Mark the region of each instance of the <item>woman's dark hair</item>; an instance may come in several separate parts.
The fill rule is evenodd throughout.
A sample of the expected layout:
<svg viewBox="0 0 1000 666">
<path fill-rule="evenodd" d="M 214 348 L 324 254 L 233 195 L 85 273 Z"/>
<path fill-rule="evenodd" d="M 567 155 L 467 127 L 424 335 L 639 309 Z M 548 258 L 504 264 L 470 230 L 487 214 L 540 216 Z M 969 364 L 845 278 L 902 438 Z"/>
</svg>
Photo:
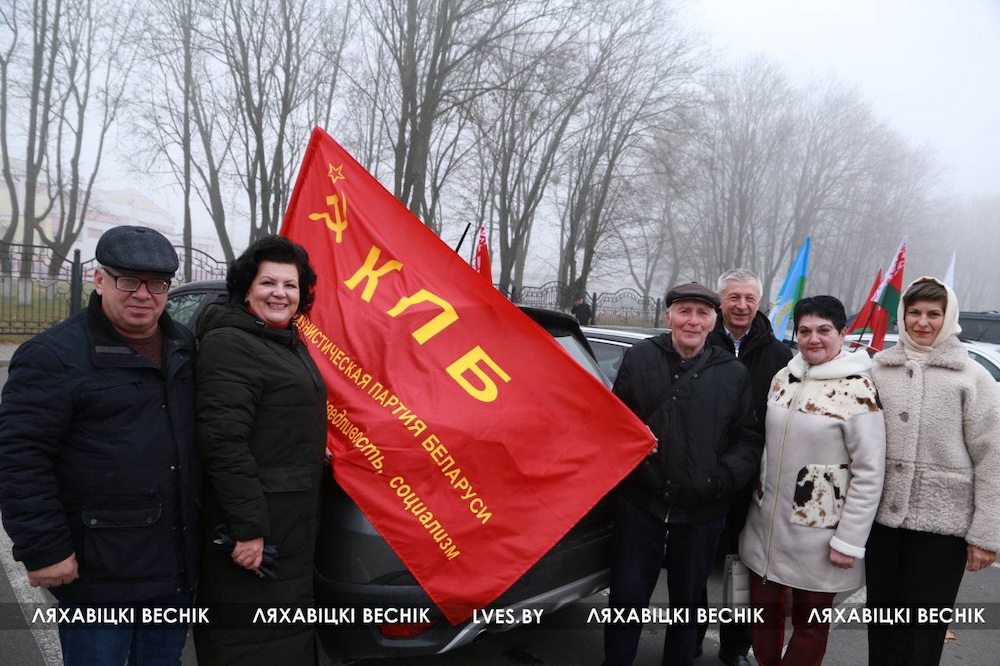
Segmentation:
<svg viewBox="0 0 1000 666">
<path fill-rule="evenodd" d="M 316 274 L 310 265 L 307 251 L 301 246 L 281 236 L 271 235 L 259 239 L 248 248 L 230 265 L 226 280 L 226 286 L 230 302 L 236 304 L 242 304 L 259 270 L 260 264 L 266 260 L 278 263 L 294 264 L 298 269 L 300 297 L 297 313 L 307 314 L 311 310 L 315 297 Z"/>
<path fill-rule="evenodd" d="M 942 311 L 947 307 L 948 297 L 946 288 L 942 285 L 935 281 L 929 280 L 918 280 L 907 289 L 902 298 L 905 309 L 917 301 L 928 301 L 942 304 Z"/>
<path fill-rule="evenodd" d="M 793 326 L 797 330 L 799 322 L 802 317 L 811 315 L 831 321 L 838 332 L 846 327 L 846 314 L 845 309 L 841 301 L 833 296 L 825 295 L 802 298 L 795 305 L 793 313 Z"/>
</svg>

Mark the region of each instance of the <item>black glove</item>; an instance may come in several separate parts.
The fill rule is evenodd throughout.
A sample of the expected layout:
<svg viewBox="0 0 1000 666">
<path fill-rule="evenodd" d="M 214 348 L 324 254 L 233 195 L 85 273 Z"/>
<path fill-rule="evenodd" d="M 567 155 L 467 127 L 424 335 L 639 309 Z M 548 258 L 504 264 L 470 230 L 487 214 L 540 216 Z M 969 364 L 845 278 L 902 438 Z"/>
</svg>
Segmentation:
<svg viewBox="0 0 1000 666">
<path fill-rule="evenodd" d="M 278 545 L 265 545 L 263 549 L 262 560 L 257 569 L 252 571 L 260 577 L 273 579 L 277 578 L 278 557 L 279 549 Z M 230 535 L 227 527 L 221 523 L 213 529 L 213 539 L 212 543 L 219 549 L 228 553 L 232 553 L 237 541 Z"/>
</svg>

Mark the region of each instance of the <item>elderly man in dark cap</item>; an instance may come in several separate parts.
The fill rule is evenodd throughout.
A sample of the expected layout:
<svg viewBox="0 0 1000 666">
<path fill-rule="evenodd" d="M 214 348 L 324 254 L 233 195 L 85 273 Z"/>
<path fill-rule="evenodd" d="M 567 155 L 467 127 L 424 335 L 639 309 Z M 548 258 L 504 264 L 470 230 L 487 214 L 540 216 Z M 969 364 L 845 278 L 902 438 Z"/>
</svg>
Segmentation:
<svg viewBox="0 0 1000 666">
<path fill-rule="evenodd" d="M 641 614 L 648 606 L 662 566 L 665 562 L 670 607 L 674 613 L 665 624 L 664 664 L 688 665 L 694 661 L 697 637 L 696 611 L 713 563 L 716 547 L 725 522 L 731 491 L 747 484 L 756 471 L 764 442 L 755 423 L 750 376 L 745 367 L 729 352 L 705 344 L 716 323 L 719 295 L 701 284 L 691 283 L 675 286 L 666 293 L 667 321 L 671 331 L 635 344 L 624 356 L 613 392 L 648 425 L 658 441 L 656 449 L 619 485 L 612 545 L 610 600 L 612 622 L 605 625 L 605 665 L 632 664 L 642 630 Z"/>
<path fill-rule="evenodd" d="M 97 267 L 88 308 L 20 346 L 12 358 L 0 408 L 0 509 L 5 527 L 12 540 L 14 558 L 25 564 L 30 585 L 48 588 L 60 602 L 59 632 L 65 664 L 177 663 L 186 637 L 186 624 L 142 624 L 142 608 L 189 608 L 196 575 L 200 472 L 196 447 L 192 336 L 164 313 L 171 280 L 180 262 L 168 239 L 153 229 L 123 225 L 104 232 L 96 248 Z M 182 619 L 190 611 L 167 611 Z"/>
</svg>

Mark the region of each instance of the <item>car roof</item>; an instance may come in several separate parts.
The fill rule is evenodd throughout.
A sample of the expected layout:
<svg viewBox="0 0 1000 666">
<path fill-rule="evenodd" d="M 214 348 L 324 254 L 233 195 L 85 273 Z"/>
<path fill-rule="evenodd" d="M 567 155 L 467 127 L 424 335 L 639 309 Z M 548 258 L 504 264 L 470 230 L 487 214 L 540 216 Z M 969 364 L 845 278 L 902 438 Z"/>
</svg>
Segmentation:
<svg viewBox="0 0 1000 666">
<path fill-rule="evenodd" d="M 197 280 L 192 282 L 179 284 L 171 289 L 170 293 L 174 295 L 182 295 L 190 292 L 194 293 L 215 292 L 222 294 L 226 293 L 226 281 L 222 279 L 211 279 L 209 280 Z"/>
<path fill-rule="evenodd" d="M 585 336 L 599 339 L 608 340 L 632 344 L 650 337 L 666 332 L 666 329 L 641 328 L 627 327 L 610 327 L 582 326 L 581 328 Z"/>
</svg>

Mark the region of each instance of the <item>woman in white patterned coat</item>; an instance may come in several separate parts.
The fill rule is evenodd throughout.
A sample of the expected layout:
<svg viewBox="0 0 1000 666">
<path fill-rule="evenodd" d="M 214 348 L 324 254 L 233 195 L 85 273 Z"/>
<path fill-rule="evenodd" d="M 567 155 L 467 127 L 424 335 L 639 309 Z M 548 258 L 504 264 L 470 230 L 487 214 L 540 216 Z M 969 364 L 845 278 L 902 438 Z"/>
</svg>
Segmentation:
<svg viewBox="0 0 1000 666">
<path fill-rule="evenodd" d="M 773 379 L 766 412 L 766 446 L 758 485 L 740 544 L 740 556 L 750 570 L 751 604 L 763 610 L 764 623 L 752 626 L 752 649 L 760 666 L 819 666 L 825 653 L 830 626 L 828 622 L 816 622 L 812 612 L 831 608 L 836 593 L 856 589 L 863 584 L 863 569 L 858 561 L 865 556 L 865 546 L 881 494 L 885 459 L 885 430 L 878 396 L 870 376 L 871 360 L 866 354 L 843 352 L 846 318 L 842 303 L 831 295 L 802 298 L 794 308 L 794 324 L 800 352 Z M 793 631 L 783 656 L 786 598 L 791 594 Z"/>
<path fill-rule="evenodd" d="M 898 321 L 903 323 L 899 345 L 875 355 L 874 377 L 884 404 L 887 439 L 887 458 L 884 490 L 868 546 L 867 571 L 867 601 L 870 608 L 911 609 L 911 624 L 899 626 L 869 624 L 869 664 L 939 664 L 947 624 L 916 624 L 916 607 L 952 608 L 965 570 L 977 571 L 990 567 L 1000 546 L 1000 390 L 988 372 L 971 358 L 957 336 L 959 305 L 953 291 L 935 278 L 922 277 L 906 288 L 898 310 Z"/>
</svg>

